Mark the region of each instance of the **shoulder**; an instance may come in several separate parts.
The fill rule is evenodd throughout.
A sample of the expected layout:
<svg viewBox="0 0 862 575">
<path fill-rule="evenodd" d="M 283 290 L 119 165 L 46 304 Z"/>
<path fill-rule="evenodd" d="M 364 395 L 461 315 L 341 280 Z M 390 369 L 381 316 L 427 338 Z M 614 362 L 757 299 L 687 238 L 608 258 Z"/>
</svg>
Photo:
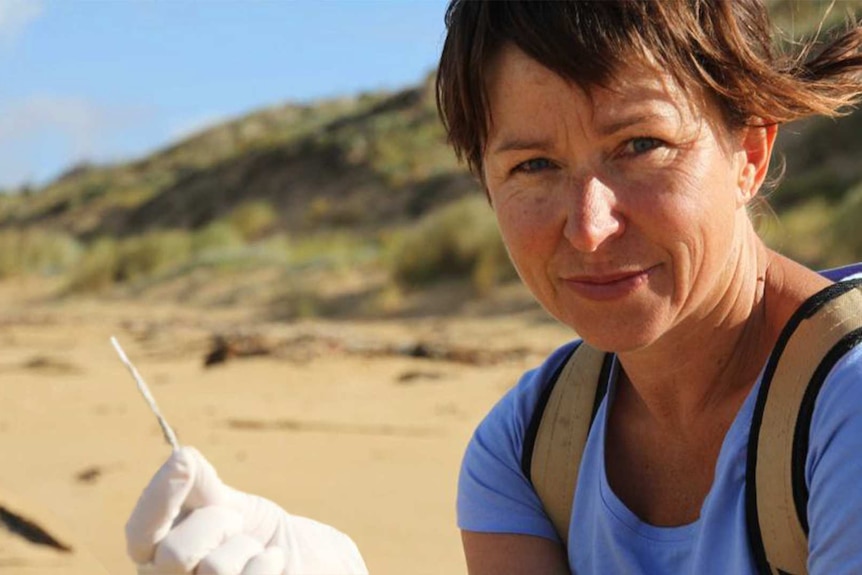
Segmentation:
<svg viewBox="0 0 862 575">
<path fill-rule="evenodd" d="M 524 436 L 537 406 L 541 401 L 574 349 L 581 343 L 579 339 L 558 348 L 539 366 L 524 373 L 515 386 L 508 391 L 491 410 L 477 428 L 476 435 L 504 432 L 512 442 L 511 448 L 519 453 L 522 449 Z"/>
<path fill-rule="evenodd" d="M 857 329 L 849 333 L 828 353 L 819 362 L 817 370 L 821 374 L 814 377 L 818 379 L 818 386 L 813 391 L 810 384 L 808 392 L 816 395 L 809 430 L 809 445 L 806 469 L 806 480 L 810 482 L 811 476 L 821 462 L 827 448 L 831 451 L 839 447 L 845 440 L 854 439 L 846 434 L 849 425 L 859 431 L 859 438 L 862 442 L 862 336 Z M 833 281 L 839 282 L 862 279 L 862 263 L 820 272 Z"/>
<path fill-rule="evenodd" d="M 810 566 L 812 573 L 862 573 L 862 548 L 858 543 L 862 538 L 862 489 L 858 483 L 862 473 L 862 417 L 862 343 L 846 353 L 831 369 L 816 400 L 809 436 L 810 443 L 806 461 L 805 476 L 810 496 L 808 503 Z"/>
<path fill-rule="evenodd" d="M 533 414 L 545 391 L 579 342 L 571 342 L 556 350 L 538 367 L 525 373 L 518 382 L 491 410 L 476 429 L 467 447 L 459 476 L 457 506 L 459 528 L 469 531 L 533 535 L 556 540 L 556 534 L 529 480 L 522 471 L 522 455 L 525 435 Z"/>
<path fill-rule="evenodd" d="M 862 262 L 821 271 L 820 274 L 833 281 L 845 281 L 853 279 L 862 279 Z"/>
<path fill-rule="evenodd" d="M 842 426 L 853 425 L 862 431 L 862 340 L 839 359 L 830 370 L 816 399 L 811 428 L 811 449 L 809 453 L 809 464 L 816 464 L 817 458 L 821 454 L 818 450 L 826 447 L 836 434 L 842 435 Z M 862 432 L 858 439 L 862 440 Z"/>
<path fill-rule="evenodd" d="M 857 419 L 862 431 L 862 333 L 857 329 L 847 334 L 821 361 L 818 368 L 824 374 L 822 387 L 818 389 L 812 417 L 810 433 L 811 447 L 809 451 L 809 464 L 816 462 L 818 439 L 822 440 L 839 431 L 836 426 L 849 417 Z M 837 282 L 862 279 L 862 263 L 829 270 L 822 273 Z M 862 309 L 852 313 L 862 315 Z"/>
</svg>

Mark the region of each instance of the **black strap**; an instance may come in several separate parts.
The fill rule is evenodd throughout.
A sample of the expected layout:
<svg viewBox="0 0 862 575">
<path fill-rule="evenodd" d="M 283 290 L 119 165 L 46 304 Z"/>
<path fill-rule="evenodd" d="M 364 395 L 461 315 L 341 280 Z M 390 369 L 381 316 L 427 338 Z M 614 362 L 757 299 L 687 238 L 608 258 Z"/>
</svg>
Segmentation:
<svg viewBox="0 0 862 575">
<path fill-rule="evenodd" d="M 608 352 L 605 356 L 596 391 L 596 395 L 591 414 L 591 424 L 595 419 L 597 412 L 607 393 L 610 382 L 613 366 L 615 362 L 615 355 Z"/>
</svg>

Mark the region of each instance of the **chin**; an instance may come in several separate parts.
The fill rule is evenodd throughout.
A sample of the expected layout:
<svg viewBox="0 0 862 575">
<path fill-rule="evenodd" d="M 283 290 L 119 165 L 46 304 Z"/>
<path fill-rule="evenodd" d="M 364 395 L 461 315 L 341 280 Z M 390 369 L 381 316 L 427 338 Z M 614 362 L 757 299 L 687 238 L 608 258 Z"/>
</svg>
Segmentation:
<svg viewBox="0 0 862 575">
<path fill-rule="evenodd" d="M 630 337 L 622 336 L 619 334 L 605 334 L 579 333 L 579 336 L 587 343 L 593 347 L 600 350 L 617 354 L 629 353 L 638 351 L 647 347 L 656 340 L 651 338 L 646 338 L 641 334 L 634 334 Z"/>
<path fill-rule="evenodd" d="M 554 314 L 560 321 L 571 328 L 586 342 L 593 347 L 600 350 L 619 354 L 641 350 L 656 342 L 662 336 L 662 330 L 657 326 L 655 321 L 633 319 L 631 315 L 625 314 L 615 317 L 611 314 L 596 319 L 564 317 Z"/>
</svg>

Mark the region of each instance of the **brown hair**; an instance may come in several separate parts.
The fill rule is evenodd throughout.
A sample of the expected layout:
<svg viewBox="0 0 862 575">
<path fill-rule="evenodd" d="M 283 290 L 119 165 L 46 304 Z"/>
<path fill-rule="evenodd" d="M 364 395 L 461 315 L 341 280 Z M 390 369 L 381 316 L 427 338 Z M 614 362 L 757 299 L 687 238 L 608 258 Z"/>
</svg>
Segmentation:
<svg viewBox="0 0 862 575">
<path fill-rule="evenodd" d="M 482 155 L 490 118 L 485 82 L 488 65 L 504 43 L 512 43 L 528 55 L 561 76 L 585 87 L 606 84 L 623 62 L 652 61 L 672 75 L 685 92 L 714 98 L 730 126 L 744 125 L 756 118 L 767 123 L 781 123 L 812 115 L 837 116 L 847 112 L 862 97 L 862 27 L 852 21 L 843 32 L 822 45 L 816 38 L 802 45 L 796 56 L 782 54 L 774 47 L 768 14 L 761 0 L 613 0 L 530 1 L 452 0 L 446 12 L 447 35 L 440 60 L 436 85 L 438 110 L 459 160 L 465 158 L 475 174 L 482 178 Z"/>
</svg>

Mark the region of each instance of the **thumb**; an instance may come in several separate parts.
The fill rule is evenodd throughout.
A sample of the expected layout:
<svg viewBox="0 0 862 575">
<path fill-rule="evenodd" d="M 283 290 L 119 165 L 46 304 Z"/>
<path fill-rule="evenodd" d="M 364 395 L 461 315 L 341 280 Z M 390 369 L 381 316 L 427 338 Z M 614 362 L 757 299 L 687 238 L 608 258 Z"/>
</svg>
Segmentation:
<svg viewBox="0 0 862 575">
<path fill-rule="evenodd" d="M 142 493 L 126 525 L 127 553 L 136 564 L 149 563 L 153 558 L 156 546 L 165 536 L 175 523 L 194 508 L 217 504 L 225 498 L 225 488 L 212 465 L 193 447 L 182 447 L 174 452 L 156 473 Z"/>
<path fill-rule="evenodd" d="M 212 465 L 198 450 L 192 447 L 183 447 L 195 471 L 191 487 L 182 506 L 182 512 L 188 512 L 205 506 L 229 506 L 234 497 L 234 490 L 223 483 Z"/>
</svg>

